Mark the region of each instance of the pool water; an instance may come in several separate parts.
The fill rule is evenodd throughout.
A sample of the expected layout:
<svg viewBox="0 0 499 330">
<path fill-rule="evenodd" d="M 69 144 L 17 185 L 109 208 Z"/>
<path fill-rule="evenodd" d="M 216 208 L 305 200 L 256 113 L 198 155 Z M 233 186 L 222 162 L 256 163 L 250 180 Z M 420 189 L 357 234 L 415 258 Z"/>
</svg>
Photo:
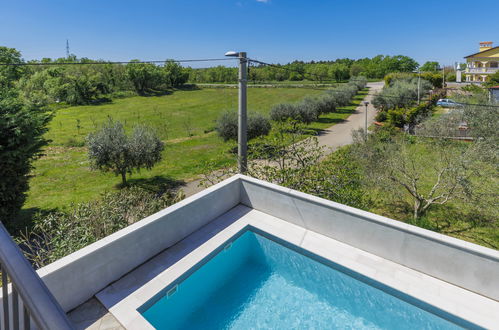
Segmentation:
<svg viewBox="0 0 499 330">
<path fill-rule="evenodd" d="M 459 327 L 450 322 L 336 269 L 263 236 L 247 230 L 177 285 L 169 287 L 138 310 L 144 318 L 157 329 L 422 329 L 454 329 Z"/>
</svg>

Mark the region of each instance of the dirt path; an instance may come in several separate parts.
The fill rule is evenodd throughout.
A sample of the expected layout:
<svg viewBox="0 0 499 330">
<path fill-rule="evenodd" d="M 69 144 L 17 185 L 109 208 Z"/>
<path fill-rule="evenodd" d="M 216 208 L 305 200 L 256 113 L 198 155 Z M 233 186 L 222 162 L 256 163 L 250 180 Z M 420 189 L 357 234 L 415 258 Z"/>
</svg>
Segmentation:
<svg viewBox="0 0 499 330">
<path fill-rule="evenodd" d="M 346 145 L 351 144 L 353 141 L 351 131 L 365 127 L 365 106 L 362 104 L 357 107 L 355 112 L 342 122 L 323 130 L 318 137 L 319 145 L 325 147 L 327 154 L 332 153 L 340 147 Z M 374 95 L 382 89 L 384 82 L 376 82 L 372 83 L 368 83 L 369 91 L 368 95 L 363 100 L 369 102 L 367 110 L 368 125 L 371 125 L 374 121 L 376 112 L 371 103 Z M 182 188 L 186 196 L 190 196 L 204 189 L 203 187 L 199 187 L 200 180 L 195 180 L 186 183 Z"/>
</svg>

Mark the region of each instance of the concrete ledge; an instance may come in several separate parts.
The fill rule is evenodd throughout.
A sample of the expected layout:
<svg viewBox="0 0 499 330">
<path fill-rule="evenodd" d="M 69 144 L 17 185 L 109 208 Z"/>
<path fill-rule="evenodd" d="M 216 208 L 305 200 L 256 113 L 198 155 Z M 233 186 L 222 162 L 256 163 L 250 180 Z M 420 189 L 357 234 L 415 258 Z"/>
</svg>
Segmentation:
<svg viewBox="0 0 499 330">
<path fill-rule="evenodd" d="M 40 276 L 65 311 L 69 311 L 86 301 L 102 289 L 154 256 L 173 245 L 238 204 L 240 199 L 240 181 L 238 177 L 233 177 L 219 184 L 213 186 L 172 206 L 165 209 L 84 248 L 38 270 Z"/>
<path fill-rule="evenodd" d="M 118 279 L 236 206 L 242 204 L 311 231 L 318 233 L 349 245 L 492 299 L 499 301 L 499 252 L 360 210 L 241 175 L 230 178 L 134 224 L 39 270 L 37 272 L 66 312 L 75 308 Z"/>
<path fill-rule="evenodd" d="M 499 300 L 499 252 L 467 242 L 374 214 L 255 179 L 247 177 L 242 177 L 241 203 L 247 206 L 347 244 L 445 281 L 495 300 Z"/>
</svg>

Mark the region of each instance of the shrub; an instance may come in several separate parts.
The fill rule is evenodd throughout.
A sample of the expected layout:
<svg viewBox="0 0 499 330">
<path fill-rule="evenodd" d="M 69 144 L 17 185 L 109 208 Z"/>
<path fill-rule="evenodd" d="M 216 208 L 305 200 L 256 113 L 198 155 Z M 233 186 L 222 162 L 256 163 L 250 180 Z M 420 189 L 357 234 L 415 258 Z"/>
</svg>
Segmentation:
<svg viewBox="0 0 499 330">
<path fill-rule="evenodd" d="M 319 115 L 318 109 L 318 105 L 315 99 L 309 98 L 305 98 L 304 100 L 297 105 L 297 117 L 296 119 L 301 122 L 307 124 L 309 124 L 317 119 Z"/>
<path fill-rule="evenodd" d="M 89 135 L 88 140 L 89 157 L 94 168 L 104 171 L 110 171 L 122 177 L 122 184 L 126 185 L 126 174 L 138 171 L 142 168 L 151 169 L 155 164 L 161 160 L 161 153 L 164 148 L 164 144 L 151 129 L 145 126 L 136 126 L 131 136 L 126 135 L 122 124 L 118 121 L 115 122 L 109 119 L 108 123 L 100 130 Z"/>
<path fill-rule="evenodd" d="M 269 119 L 266 117 L 258 113 L 253 113 L 255 114 L 250 114 L 248 118 L 248 129 L 247 133 L 248 135 L 248 139 L 252 139 L 257 137 L 259 136 L 268 135 L 271 129 L 271 125 Z"/>
<path fill-rule="evenodd" d="M 349 82 L 352 84 L 356 85 L 357 89 L 360 90 L 365 88 L 367 84 L 367 78 L 363 76 L 354 76 L 352 77 L 351 77 Z"/>
<path fill-rule="evenodd" d="M 34 226 L 31 232 L 22 236 L 19 242 L 23 247 L 28 259 L 37 267 L 41 267 L 80 249 L 121 229 L 169 206 L 181 200 L 184 195 L 169 190 L 159 196 L 154 192 L 136 186 L 123 189 L 118 192 L 108 192 L 102 195 L 99 199 L 89 202 L 72 205 L 69 211 L 49 213 L 43 216 L 39 214 L 35 216 Z"/>
<path fill-rule="evenodd" d="M 238 134 L 238 114 L 233 111 L 228 111 L 223 113 L 217 121 L 216 128 L 215 128 L 218 133 L 218 135 L 224 139 L 224 141 L 233 140 L 237 140 Z M 271 129 L 271 125 L 269 119 L 258 113 L 250 113 L 248 116 L 248 120 L 247 135 L 248 139 L 252 139 L 263 135 L 267 135 Z"/>
<path fill-rule="evenodd" d="M 297 117 L 298 110 L 296 105 L 295 104 L 285 103 L 281 103 L 272 107 L 270 111 L 270 118 L 275 121 L 281 121 L 279 122 L 285 121 L 289 119 L 296 119 Z"/>
<path fill-rule="evenodd" d="M 216 126 L 216 130 L 219 136 L 223 138 L 224 141 L 233 140 L 237 140 L 238 130 L 238 116 L 236 112 L 232 111 L 226 111 L 221 115 L 217 121 Z"/>
<path fill-rule="evenodd" d="M 271 109 L 270 116 L 272 120 L 283 122 L 283 121 L 292 120 L 308 124 L 317 119 L 319 114 L 318 111 L 318 106 L 315 100 L 310 98 L 305 98 L 302 102 L 295 104 L 277 104 Z"/>
</svg>

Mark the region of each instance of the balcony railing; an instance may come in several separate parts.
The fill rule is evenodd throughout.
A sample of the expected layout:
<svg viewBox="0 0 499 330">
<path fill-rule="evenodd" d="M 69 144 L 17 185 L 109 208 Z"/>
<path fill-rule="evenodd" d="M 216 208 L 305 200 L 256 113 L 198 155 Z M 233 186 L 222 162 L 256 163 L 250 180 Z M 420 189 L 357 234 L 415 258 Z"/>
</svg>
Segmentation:
<svg viewBox="0 0 499 330">
<path fill-rule="evenodd" d="M 2 290 L 2 294 L 0 316 L 0 329 L 10 330 L 11 329 L 17 330 L 22 326 L 23 329 L 32 329 L 32 320 L 36 329 L 72 329 L 73 327 L 67 318 L 65 313 L 46 286 L 23 255 L 2 224 L 0 222 L 0 267 Z"/>
<path fill-rule="evenodd" d="M 474 73 L 478 74 L 482 73 L 489 74 L 493 74 L 499 71 L 499 68 L 467 68 L 465 72 L 468 73 Z"/>
</svg>

